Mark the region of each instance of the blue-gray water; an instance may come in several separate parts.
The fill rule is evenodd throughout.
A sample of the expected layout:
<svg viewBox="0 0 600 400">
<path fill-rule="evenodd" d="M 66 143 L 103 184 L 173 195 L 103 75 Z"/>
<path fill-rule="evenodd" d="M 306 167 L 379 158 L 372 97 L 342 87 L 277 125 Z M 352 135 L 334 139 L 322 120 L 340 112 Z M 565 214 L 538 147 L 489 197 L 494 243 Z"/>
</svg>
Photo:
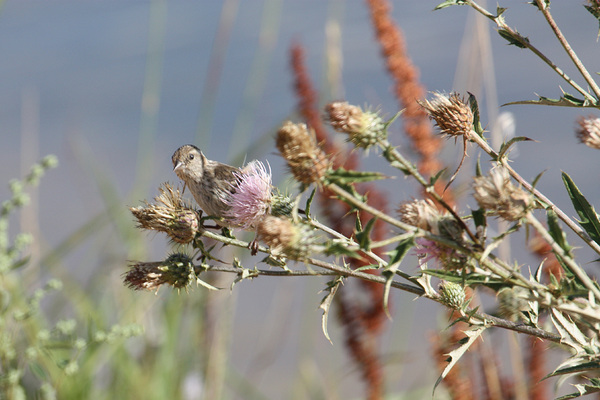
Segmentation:
<svg viewBox="0 0 600 400">
<path fill-rule="evenodd" d="M 295 40 L 306 47 L 306 63 L 317 87 L 323 89 L 322 103 L 331 100 L 326 89 L 326 23 L 333 21 L 339 23 L 343 60 L 342 78 L 345 98 L 352 103 L 379 106 L 389 116 L 398 110 L 364 3 L 356 1 L 230 1 L 234 20 L 221 67 L 217 68 L 214 97 L 207 95 L 208 70 L 224 2 L 210 1 L 73 1 L 7 0 L 0 12 L 0 195 L 7 196 L 6 181 L 22 174 L 22 162 L 50 153 L 58 155 L 61 165 L 42 180 L 39 199 L 40 239 L 48 250 L 105 207 L 91 168 L 114 184 L 125 208 L 154 195 L 160 182 L 177 180 L 171 171 L 170 156 L 183 143 L 201 144 L 210 158 L 231 163 L 240 153 L 270 161 L 277 181 L 284 177 L 283 164 L 269 141 L 260 141 L 294 112 L 295 105 L 289 63 L 289 47 Z M 514 165 L 527 179 L 547 170 L 538 187 L 573 215 L 560 179 L 561 169 L 569 173 L 594 204 L 600 196 L 598 152 L 577 143 L 573 133 L 578 110 L 524 106 L 509 106 L 516 123 L 516 135 L 532 137 L 538 143 L 521 143 Z M 320 350 L 314 356 L 323 370 L 330 368 L 345 378 L 339 383 L 355 393 L 357 376 L 346 366 L 341 337 L 332 326 L 334 346 L 330 346 L 320 334 L 320 312 L 316 311 L 323 282 L 307 283 L 309 279 L 280 282 L 266 278 L 240 284 L 232 343 L 232 366 L 243 373 L 257 354 L 240 344 L 267 335 L 262 314 L 255 311 L 268 308 L 274 293 L 294 293 L 314 314 L 288 316 L 291 338 L 295 327 L 316 336 L 311 342 Z M 407 46 L 428 91 L 470 90 L 481 93 L 478 87 L 453 88 L 459 51 L 469 10 L 462 6 L 433 12 L 435 2 L 396 1 L 393 16 L 406 34 Z M 431 386 L 436 378 L 431 365 L 418 360 L 429 359 L 429 344 L 419 333 L 437 326 L 436 306 L 423 302 L 410 303 L 412 296 L 395 295 L 394 319 L 386 336 L 385 352 L 406 354 L 410 368 L 398 368 L 398 378 L 388 376 L 389 389 Z M 560 97 L 559 86 L 574 94 L 546 65 L 524 50 L 509 45 L 492 31 L 491 36 L 498 103 L 535 98 L 535 93 L 550 97 Z M 596 23 L 577 2 L 558 2 L 551 4 L 559 24 L 592 73 L 600 70 Z M 540 14 L 533 7 L 509 1 L 506 20 L 562 66 L 571 76 L 577 76 Z M 284 339 L 281 354 L 262 374 L 259 387 L 275 399 L 284 394 L 301 367 L 296 341 Z M 415 187 L 401 179 L 386 187 L 396 202 L 416 196 Z M 102 267 L 101 260 L 82 265 L 83 253 L 67 257 L 68 267 L 83 275 L 82 270 Z M 141 175 L 146 185 L 140 199 L 127 197 Z M 154 161 L 140 164 L 138 151 L 142 142 Z M 120 285 L 118 262 L 110 261 L 115 286 Z M 451 163 L 458 160 L 458 150 L 444 152 Z M 390 141 L 404 144 L 397 127 Z M 149 235 L 148 242 L 164 243 L 162 236 Z M 159 245 L 152 257 L 160 257 L 165 248 Z M 30 144 L 23 149 L 22 131 Z M 482 109 L 486 120 L 485 99 L 481 95 Z M 265 25 L 273 30 L 260 36 Z M 104 227 L 104 236 L 110 236 L 110 227 Z M 142 102 L 145 81 L 147 98 Z M 367 165 L 384 165 L 370 160 Z"/>
</svg>

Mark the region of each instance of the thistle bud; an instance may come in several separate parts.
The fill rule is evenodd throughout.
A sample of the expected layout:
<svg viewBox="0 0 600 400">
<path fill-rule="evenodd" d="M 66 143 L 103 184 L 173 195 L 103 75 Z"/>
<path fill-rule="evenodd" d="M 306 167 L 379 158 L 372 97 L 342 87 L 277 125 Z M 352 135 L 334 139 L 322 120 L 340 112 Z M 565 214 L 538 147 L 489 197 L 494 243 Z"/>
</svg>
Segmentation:
<svg viewBox="0 0 600 400">
<path fill-rule="evenodd" d="M 138 290 L 157 290 L 162 284 L 167 284 L 179 289 L 187 287 L 195 279 L 194 266 L 191 257 L 181 253 L 174 253 L 163 262 L 141 262 L 132 264 L 130 270 L 124 274 L 124 284 L 131 289 Z"/>
<path fill-rule="evenodd" d="M 463 135 L 469 135 L 472 130 L 474 117 L 471 109 L 457 93 L 451 93 L 449 96 L 435 91 L 433 100 L 429 100 L 419 101 L 419 103 L 427 112 L 431 119 L 435 120 L 436 124 L 442 133 L 449 136 L 455 137 Z"/>
<path fill-rule="evenodd" d="M 474 177 L 474 197 L 481 208 L 489 211 L 508 221 L 515 221 L 525 216 L 533 207 L 534 203 L 532 195 L 521 188 L 512 184 L 507 170 L 501 166 L 491 170 L 487 176 Z"/>
<path fill-rule="evenodd" d="M 301 183 L 308 185 L 312 183 L 319 182 L 325 175 L 329 167 L 329 162 L 325 154 L 317 145 L 315 141 L 314 132 L 310 131 L 305 124 L 294 124 L 288 120 L 280 129 L 277 133 L 276 141 L 276 145 L 279 151 L 287 163 L 295 179 Z"/>
<path fill-rule="evenodd" d="M 592 116 L 587 118 L 581 117 L 578 120 L 579 127 L 576 131 L 576 135 L 580 141 L 582 143 L 589 147 L 596 149 L 600 149 L 600 118 L 596 118 Z"/>
<path fill-rule="evenodd" d="M 462 286 L 456 283 L 447 281 L 443 281 L 438 288 L 440 294 L 440 298 L 443 303 L 452 308 L 457 309 L 461 307 L 464 303 L 466 297 L 464 289 Z"/>
<path fill-rule="evenodd" d="M 159 189 L 160 195 L 155 198 L 156 204 L 150 204 L 146 202 L 145 207 L 132 207 L 130 210 L 137 220 L 140 228 L 165 232 L 175 242 L 184 244 L 193 241 L 199 228 L 199 218 L 196 211 L 187 207 L 183 202 L 180 191 L 173 189 L 170 185 L 165 183 Z"/>
<path fill-rule="evenodd" d="M 347 102 L 334 102 L 329 104 L 325 107 L 326 117 L 333 129 L 339 132 L 348 134 L 348 140 L 353 143 L 356 147 L 361 147 L 367 149 L 378 142 L 378 140 L 386 138 L 386 124 L 377 112 L 363 111 L 360 107 L 348 104 Z"/>
</svg>

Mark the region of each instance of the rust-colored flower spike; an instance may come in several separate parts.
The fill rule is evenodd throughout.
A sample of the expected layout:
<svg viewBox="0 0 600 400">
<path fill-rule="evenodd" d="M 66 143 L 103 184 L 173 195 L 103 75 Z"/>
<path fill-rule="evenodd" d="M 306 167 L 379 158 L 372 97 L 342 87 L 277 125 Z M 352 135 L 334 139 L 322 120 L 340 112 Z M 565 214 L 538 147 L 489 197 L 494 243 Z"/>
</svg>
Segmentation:
<svg viewBox="0 0 600 400">
<path fill-rule="evenodd" d="M 578 129 L 576 130 L 576 134 L 579 140 L 584 144 L 589 147 L 596 149 L 600 149 L 600 118 L 591 116 L 587 118 L 581 116 L 578 120 Z"/>
<path fill-rule="evenodd" d="M 532 195 L 521 188 L 514 185 L 511 181 L 507 170 L 502 167 L 496 167 L 486 176 L 482 176 L 474 177 L 474 197 L 481 208 L 491 212 L 508 221 L 515 221 L 525 216 L 527 212 L 533 208 L 534 202 Z"/>
<path fill-rule="evenodd" d="M 260 223 L 257 228 L 257 238 L 270 247 L 271 251 L 276 255 L 283 255 L 295 260 L 301 260 L 309 255 L 314 249 L 314 241 L 315 237 L 310 227 L 302 224 L 294 224 L 290 219 L 271 216 L 266 216 Z"/>
<path fill-rule="evenodd" d="M 280 153 L 286 161 L 295 179 L 301 183 L 308 185 L 312 183 L 319 182 L 325 175 L 329 167 L 329 162 L 325 154 L 317 145 L 312 130 L 310 132 L 305 124 L 295 124 L 288 121 L 278 130 L 276 138 L 276 145 Z"/>
<path fill-rule="evenodd" d="M 339 132 L 348 134 L 348 140 L 353 143 L 356 147 L 361 147 L 367 149 L 371 146 L 376 144 L 379 140 L 386 138 L 386 124 L 377 112 L 363 111 L 360 107 L 344 102 L 334 102 L 326 105 L 325 110 L 326 114 L 326 118 L 334 130 Z"/>
<path fill-rule="evenodd" d="M 124 274 L 124 284 L 131 289 L 138 290 L 157 290 L 162 284 L 167 284 L 179 289 L 187 287 L 195 278 L 194 268 L 192 258 L 185 254 L 179 253 L 174 253 L 163 262 L 141 262 L 132 264 L 130 270 Z"/>
<path fill-rule="evenodd" d="M 419 103 L 428 113 L 431 119 L 435 120 L 436 124 L 442 133 L 449 136 L 456 137 L 465 135 L 467 138 L 472 130 L 474 117 L 470 107 L 456 92 L 449 95 L 433 92 L 434 98 L 430 100 L 419 101 Z"/>
<path fill-rule="evenodd" d="M 172 188 L 168 183 L 164 183 L 159 189 L 160 195 L 155 198 L 156 204 L 150 204 L 146 202 L 146 206 L 136 207 L 131 207 L 130 210 L 137 220 L 140 228 L 165 232 L 175 242 L 185 244 L 190 242 L 194 239 L 199 227 L 199 219 L 196 211 L 186 206 L 182 198 L 180 190 Z"/>
</svg>

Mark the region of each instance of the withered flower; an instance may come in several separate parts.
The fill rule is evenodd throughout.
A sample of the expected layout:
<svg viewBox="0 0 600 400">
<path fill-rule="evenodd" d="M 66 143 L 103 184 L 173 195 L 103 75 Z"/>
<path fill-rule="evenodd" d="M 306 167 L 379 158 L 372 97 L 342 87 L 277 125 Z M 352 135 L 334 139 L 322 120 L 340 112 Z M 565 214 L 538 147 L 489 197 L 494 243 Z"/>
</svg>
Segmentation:
<svg viewBox="0 0 600 400">
<path fill-rule="evenodd" d="M 140 228 L 165 232 L 175 242 L 184 244 L 190 242 L 194 239 L 199 227 L 199 217 L 197 212 L 185 204 L 183 200 L 179 189 L 175 189 L 165 182 L 159 189 L 160 195 L 155 198 L 156 204 L 151 204 L 146 202 L 145 206 L 135 207 L 131 207 L 130 210 L 137 220 Z"/>
<path fill-rule="evenodd" d="M 419 101 L 419 103 L 428 113 L 431 119 L 435 120 L 437 126 L 443 134 L 453 137 L 464 136 L 468 137 L 472 130 L 474 117 L 470 106 L 456 93 L 452 93 L 448 95 L 437 92 L 433 92 L 434 98 L 430 100 Z"/>
<path fill-rule="evenodd" d="M 329 161 L 324 153 L 316 143 L 314 133 L 304 124 L 295 124 L 288 121 L 278 130 L 276 138 L 276 145 L 280 153 L 286 161 L 295 179 L 301 183 L 308 185 L 312 183 L 318 183 L 325 175 L 329 167 Z"/>
<path fill-rule="evenodd" d="M 474 182 L 473 186 L 475 199 L 481 208 L 491 212 L 508 221 L 515 221 L 525 216 L 534 206 L 534 200 L 532 195 L 521 188 L 514 185 L 511 181 L 508 171 L 503 167 L 496 167 L 486 176 L 474 177 Z"/>
</svg>

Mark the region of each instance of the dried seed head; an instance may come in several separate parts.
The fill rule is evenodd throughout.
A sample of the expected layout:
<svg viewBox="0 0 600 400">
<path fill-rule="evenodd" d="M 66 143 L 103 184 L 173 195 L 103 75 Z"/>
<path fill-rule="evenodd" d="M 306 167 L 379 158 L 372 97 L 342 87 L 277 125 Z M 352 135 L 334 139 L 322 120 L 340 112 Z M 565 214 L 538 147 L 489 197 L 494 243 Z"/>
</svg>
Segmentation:
<svg viewBox="0 0 600 400">
<path fill-rule="evenodd" d="M 270 247 L 271 251 L 276 255 L 283 255 L 295 260 L 301 260 L 305 258 L 310 254 L 314 247 L 315 241 L 315 237 L 310 227 L 303 224 L 294 224 L 291 220 L 272 216 L 266 216 L 257 227 L 257 237 Z"/>
<path fill-rule="evenodd" d="M 534 203 L 532 195 L 521 188 L 512 184 L 507 170 L 501 166 L 491 170 L 487 176 L 474 177 L 474 197 L 481 208 L 491 212 L 508 221 L 515 221 L 525 216 L 527 212 L 533 208 Z"/>
<path fill-rule="evenodd" d="M 194 239 L 199 227 L 199 220 L 197 212 L 186 205 L 183 200 L 179 189 L 175 189 L 165 182 L 159 189 L 160 195 L 155 198 L 156 205 L 147 203 L 142 207 L 131 207 L 130 210 L 137 220 L 140 228 L 165 232 L 174 241 L 178 243 L 189 243 Z"/>
<path fill-rule="evenodd" d="M 234 172 L 238 179 L 235 187 L 235 191 L 229 196 L 223 199 L 224 203 L 230 208 L 224 213 L 232 225 L 248 229 L 255 227 L 262 218 L 270 212 L 272 200 L 272 178 L 270 168 L 268 172 L 264 164 L 259 161 L 253 161 L 246 166 L 240 173 Z"/>
<path fill-rule="evenodd" d="M 589 118 L 581 117 L 578 120 L 578 129 L 576 130 L 576 134 L 581 143 L 582 143 L 589 147 L 596 149 L 600 149 L 600 118 L 596 118 L 592 116 L 588 117 Z"/>
<path fill-rule="evenodd" d="M 287 163 L 293 175 L 297 181 L 307 185 L 320 181 L 325 175 L 329 167 L 329 162 L 325 154 L 316 144 L 313 132 L 309 130 L 305 124 L 294 124 L 288 120 L 280 129 L 277 133 L 276 141 L 276 145 L 279 151 Z"/>
<path fill-rule="evenodd" d="M 167 258 L 164 262 L 141 262 L 132 264 L 130 270 L 124 274 L 124 284 L 131 289 L 138 290 L 157 290 L 161 285 L 166 284 L 170 285 L 176 288 L 185 288 L 194 280 L 195 276 L 192 258 L 183 253 L 174 253 Z"/>
<path fill-rule="evenodd" d="M 459 284 L 452 282 L 444 281 L 440 283 L 438 288 L 442 302 L 452 308 L 457 309 L 461 307 L 464 304 L 466 296 L 463 287 Z"/>
<path fill-rule="evenodd" d="M 347 102 L 334 102 L 326 105 L 325 109 L 326 113 L 326 117 L 330 124 L 336 131 L 348 134 L 349 136 L 348 140 L 352 142 L 357 147 L 361 147 L 367 149 L 378 142 L 378 140 L 386 138 L 386 124 L 377 112 L 363 111 L 360 107 L 348 104 Z"/>
<path fill-rule="evenodd" d="M 401 203 L 398 208 L 397 211 L 401 221 L 405 223 L 431 232 L 433 228 L 437 226 L 437 222 L 441 217 L 440 213 L 430 199 L 424 200 L 417 200 Z"/>
<path fill-rule="evenodd" d="M 405 202 L 400 205 L 397 210 L 401 221 L 408 224 L 430 232 L 434 234 L 444 236 L 459 242 L 462 241 L 464 233 L 463 229 L 455 219 L 447 213 L 443 213 L 438 210 L 430 199 L 424 200 L 414 200 L 409 202 Z"/>
<path fill-rule="evenodd" d="M 428 113 L 431 119 L 435 120 L 436 124 L 442 133 L 454 137 L 464 135 L 468 136 L 472 130 L 474 117 L 471 109 L 457 93 L 451 93 L 449 96 L 438 92 L 433 92 L 434 100 L 419 101 L 419 103 Z"/>
</svg>

